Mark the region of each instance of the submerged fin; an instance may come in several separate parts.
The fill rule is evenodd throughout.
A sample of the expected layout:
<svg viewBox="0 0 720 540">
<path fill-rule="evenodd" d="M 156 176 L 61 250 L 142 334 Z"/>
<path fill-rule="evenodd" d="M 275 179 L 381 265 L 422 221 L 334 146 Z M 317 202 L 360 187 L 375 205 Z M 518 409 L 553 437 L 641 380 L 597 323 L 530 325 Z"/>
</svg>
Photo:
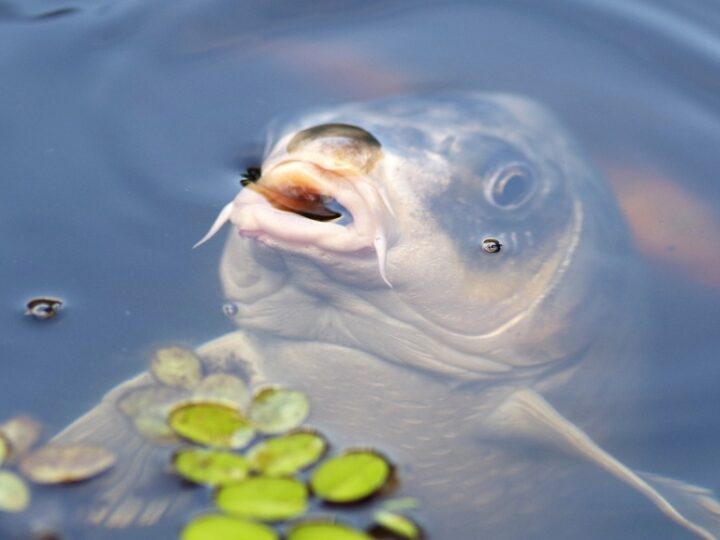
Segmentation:
<svg viewBox="0 0 720 540">
<path fill-rule="evenodd" d="M 501 429 L 504 434 L 519 435 L 548 443 L 571 452 L 600 467 L 645 496 L 665 515 L 697 536 L 706 540 L 717 540 L 720 533 L 720 505 L 710 491 L 676 481 L 631 470 L 596 444 L 588 435 L 561 415 L 541 396 L 532 390 L 524 389 L 512 393 L 488 418 L 491 428 Z"/>
</svg>

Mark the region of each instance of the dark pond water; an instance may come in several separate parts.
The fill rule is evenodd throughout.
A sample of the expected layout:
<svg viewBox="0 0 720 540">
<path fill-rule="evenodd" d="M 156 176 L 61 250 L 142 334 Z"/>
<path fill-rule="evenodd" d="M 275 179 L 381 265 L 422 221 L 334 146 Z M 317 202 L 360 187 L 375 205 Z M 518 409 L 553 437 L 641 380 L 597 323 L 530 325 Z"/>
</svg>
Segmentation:
<svg viewBox="0 0 720 540">
<path fill-rule="evenodd" d="M 648 354 L 654 391 L 635 398 L 658 419 L 617 444 L 631 456 L 632 466 L 719 490 L 720 324 L 720 97 L 720 8 L 708 1 L 451 2 L 259 1 L 150 2 L 136 1 L 62 2 L 0 0 L 0 360 L 0 410 L 4 419 L 23 411 L 41 420 L 52 434 L 97 402 L 104 392 L 145 367 L 150 350 L 169 341 L 196 345 L 234 328 L 224 316 L 217 270 L 221 241 L 191 251 L 219 209 L 238 192 L 238 173 L 261 158 L 267 121 L 314 106 L 393 95 L 440 90 L 488 90 L 526 94 L 548 105 L 569 125 L 613 186 L 642 258 L 644 277 L 650 293 L 641 314 L 651 330 Z M 641 498 L 629 496 L 621 504 L 633 507 L 633 528 L 608 530 L 616 538 L 692 538 L 663 518 Z M 36 295 L 60 295 L 67 305 L 58 319 L 38 324 L 23 315 L 25 301 Z M 174 523 L 155 533 L 173 537 Z M 611 505 L 597 509 L 596 527 Z M 145 538 L 147 533 L 128 532 L 117 536 Z"/>
</svg>

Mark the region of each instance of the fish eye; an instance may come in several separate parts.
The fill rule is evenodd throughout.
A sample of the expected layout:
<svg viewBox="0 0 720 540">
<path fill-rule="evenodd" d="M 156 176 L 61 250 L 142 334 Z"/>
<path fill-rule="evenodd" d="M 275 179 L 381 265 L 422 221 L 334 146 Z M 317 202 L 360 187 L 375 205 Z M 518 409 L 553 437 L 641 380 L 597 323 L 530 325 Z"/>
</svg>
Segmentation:
<svg viewBox="0 0 720 540">
<path fill-rule="evenodd" d="M 530 169 L 526 166 L 520 163 L 513 163 L 503 167 L 497 171 L 492 176 L 486 187 L 486 195 L 489 201 L 495 206 L 504 209 L 509 210 L 518 208 L 528 202 L 535 191 L 536 185 L 535 177 Z"/>
</svg>

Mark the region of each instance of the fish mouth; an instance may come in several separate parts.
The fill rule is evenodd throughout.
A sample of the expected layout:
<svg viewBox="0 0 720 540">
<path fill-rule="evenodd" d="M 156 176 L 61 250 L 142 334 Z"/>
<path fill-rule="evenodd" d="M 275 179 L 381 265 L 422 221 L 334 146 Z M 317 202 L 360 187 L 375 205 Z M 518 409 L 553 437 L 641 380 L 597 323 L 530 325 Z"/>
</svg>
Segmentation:
<svg viewBox="0 0 720 540">
<path fill-rule="evenodd" d="M 314 247 L 326 252 L 345 253 L 359 253 L 375 250 L 380 276 L 387 285 L 392 287 L 386 273 L 386 262 L 389 238 L 394 229 L 394 213 L 383 188 L 367 175 L 333 170 L 308 160 L 285 160 L 264 168 L 262 176 L 258 180 L 249 182 L 233 201 L 224 207 L 208 232 L 194 247 L 198 246 L 210 239 L 228 221 L 232 222 L 239 234 L 278 248 L 292 250 Z"/>
</svg>

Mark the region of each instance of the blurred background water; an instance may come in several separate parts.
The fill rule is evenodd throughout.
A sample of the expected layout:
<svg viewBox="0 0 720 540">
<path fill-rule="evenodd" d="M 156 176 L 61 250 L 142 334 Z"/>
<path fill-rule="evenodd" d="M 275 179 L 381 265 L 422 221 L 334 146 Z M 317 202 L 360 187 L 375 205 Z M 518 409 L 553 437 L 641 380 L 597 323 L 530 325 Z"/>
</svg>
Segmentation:
<svg viewBox="0 0 720 540">
<path fill-rule="evenodd" d="M 503 1 L 433 2 L 222 0 L 163 2 L 142 0 L 0 0 L 0 411 L 4 419 L 22 411 L 42 420 L 50 434 L 90 407 L 108 389 L 147 366 L 148 351 L 168 341 L 198 344 L 233 328 L 222 314 L 217 268 L 221 241 L 191 251 L 219 210 L 238 190 L 239 172 L 261 159 L 268 120 L 315 106 L 388 95 L 450 89 L 520 92 L 548 104 L 573 130 L 613 186 L 644 262 L 651 295 L 644 312 L 652 329 L 650 351 L 656 393 L 644 398 L 663 421 L 643 427 L 644 439 L 637 442 L 643 468 L 720 489 L 718 410 L 720 406 L 720 184 L 716 179 L 720 157 L 720 6 L 707 0 Z M 32 295 L 62 296 L 67 306 L 57 320 L 39 323 L 23 316 L 24 304 Z M 649 538 L 674 538 L 648 505 Z"/>
</svg>

